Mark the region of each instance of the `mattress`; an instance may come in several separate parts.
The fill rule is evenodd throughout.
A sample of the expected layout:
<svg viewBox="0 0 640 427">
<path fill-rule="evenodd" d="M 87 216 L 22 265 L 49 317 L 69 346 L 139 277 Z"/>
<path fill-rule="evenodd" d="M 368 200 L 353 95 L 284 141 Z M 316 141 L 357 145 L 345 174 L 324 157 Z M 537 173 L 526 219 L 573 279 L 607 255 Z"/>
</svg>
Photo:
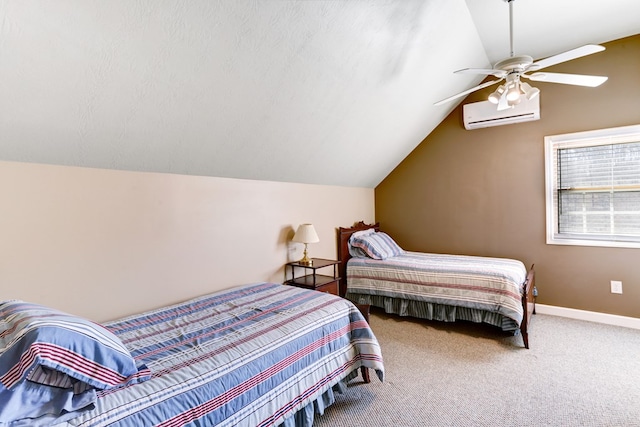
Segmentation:
<svg viewBox="0 0 640 427">
<path fill-rule="evenodd" d="M 520 325 L 523 317 L 522 294 L 527 271 L 523 263 L 513 259 L 426 253 L 406 251 L 402 254 L 381 260 L 359 257 L 349 259 L 347 266 L 347 298 L 360 303 L 370 303 L 374 305 L 395 304 L 399 301 L 408 301 L 418 303 L 411 306 L 416 310 L 431 310 L 434 304 L 437 308 L 450 307 L 476 311 L 468 316 L 475 316 L 477 312 L 489 313 L 510 319 L 514 329 Z M 490 320 L 489 323 L 500 323 L 500 320 Z"/>
</svg>

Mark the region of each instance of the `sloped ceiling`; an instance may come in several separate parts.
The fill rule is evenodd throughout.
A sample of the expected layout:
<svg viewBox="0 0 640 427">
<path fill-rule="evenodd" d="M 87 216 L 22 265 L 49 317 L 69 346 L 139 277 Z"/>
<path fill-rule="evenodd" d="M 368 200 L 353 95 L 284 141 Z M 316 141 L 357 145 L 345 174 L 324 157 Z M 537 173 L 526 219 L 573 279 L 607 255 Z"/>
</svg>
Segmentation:
<svg viewBox="0 0 640 427">
<path fill-rule="evenodd" d="M 327 0 L 189 0 L 71 0 L 0 0 L 0 160 L 345 186 L 374 187 L 452 111 L 456 102 L 435 108 L 432 103 L 480 83 L 481 77 L 453 74 L 454 70 L 467 67 L 486 67 L 509 54 L 508 5 L 502 0 L 345 1 Z M 515 52 L 541 58 L 588 43 L 601 43 L 640 32 L 640 2 L 634 0 L 603 2 L 578 0 L 518 0 L 515 4 Z"/>
</svg>

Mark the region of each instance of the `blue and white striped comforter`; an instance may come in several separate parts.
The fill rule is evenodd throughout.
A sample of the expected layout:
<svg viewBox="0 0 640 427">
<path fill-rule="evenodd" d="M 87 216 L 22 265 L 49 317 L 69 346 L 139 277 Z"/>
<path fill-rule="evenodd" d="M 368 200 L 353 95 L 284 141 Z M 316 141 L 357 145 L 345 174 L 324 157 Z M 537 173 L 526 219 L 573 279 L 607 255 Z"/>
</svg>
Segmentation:
<svg viewBox="0 0 640 427">
<path fill-rule="evenodd" d="M 97 407 L 68 422 L 68 426 L 177 426 L 188 425 L 211 426 L 267 426 L 279 424 L 361 366 L 375 369 L 379 377 L 383 380 L 383 360 L 378 343 L 360 312 L 348 301 L 332 295 L 283 285 L 263 283 L 235 288 L 106 324 L 127 346 L 136 360 L 143 361 L 152 372 L 151 380 L 122 389 L 98 392 Z"/>
<path fill-rule="evenodd" d="M 359 295 L 373 295 L 483 310 L 498 314 L 513 319 L 519 327 L 523 317 L 522 294 L 527 272 L 523 263 L 513 259 L 413 252 L 407 251 L 400 255 L 381 260 L 366 258 L 351 258 L 347 265 L 347 297 L 354 299 Z"/>
</svg>

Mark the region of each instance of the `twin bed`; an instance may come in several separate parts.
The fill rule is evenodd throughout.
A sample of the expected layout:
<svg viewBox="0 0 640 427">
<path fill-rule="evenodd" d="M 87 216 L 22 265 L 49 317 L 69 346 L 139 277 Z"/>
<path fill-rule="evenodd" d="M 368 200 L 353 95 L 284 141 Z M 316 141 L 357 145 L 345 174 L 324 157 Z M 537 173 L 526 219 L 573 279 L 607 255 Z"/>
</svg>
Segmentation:
<svg viewBox="0 0 640 427">
<path fill-rule="evenodd" d="M 355 226 L 338 230 L 341 288 L 341 294 L 356 303 L 382 308 L 388 313 L 449 322 L 460 320 L 491 324 L 509 332 L 521 333 L 525 347 L 529 348 L 528 331 L 531 317 L 535 312 L 535 277 L 533 266 L 528 271 L 520 261 L 503 258 L 433 254 L 404 251 L 386 233 L 379 231 L 379 224 L 370 225 L 360 221 Z"/>
<path fill-rule="evenodd" d="M 30 426 L 49 425 L 94 427 L 99 426 L 312 426 L 315 414 L 321 414 L 334 400 L 334 392 L 344 390 L 347 381 L 357 376 L 359 368 L 371 368 L 383 379 L 384 368 L 379 344 L 361 313 L 351 302 L 333 295 L 278 284 L 262 283 L 234 288 L 101 325 L 45 307 L 16 300 L 0 302 L 0 426 Z"/>
</svg>

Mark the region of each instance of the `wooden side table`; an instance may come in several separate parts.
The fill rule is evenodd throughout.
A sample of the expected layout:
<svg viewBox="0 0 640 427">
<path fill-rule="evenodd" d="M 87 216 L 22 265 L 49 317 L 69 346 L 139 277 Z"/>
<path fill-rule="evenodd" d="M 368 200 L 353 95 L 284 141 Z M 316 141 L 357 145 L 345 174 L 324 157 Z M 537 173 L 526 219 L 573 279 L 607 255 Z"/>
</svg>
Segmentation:
<svg viewBox="0 0 640 427">
<path fill-rule="evenodd" d="M 312 258 L 312 265 L 302 264 L 298 261 L 286 263 L 285 268 L 285 284 L 318 291 L 330 293 L 336 295 L 340 295 L 338 269 L 339 262 L 341 261 L 317 258 Z M 329 270 L 331 266 L 332 274 L 318 274 L 318 270 L 325 269 Z"/>
</svg>

